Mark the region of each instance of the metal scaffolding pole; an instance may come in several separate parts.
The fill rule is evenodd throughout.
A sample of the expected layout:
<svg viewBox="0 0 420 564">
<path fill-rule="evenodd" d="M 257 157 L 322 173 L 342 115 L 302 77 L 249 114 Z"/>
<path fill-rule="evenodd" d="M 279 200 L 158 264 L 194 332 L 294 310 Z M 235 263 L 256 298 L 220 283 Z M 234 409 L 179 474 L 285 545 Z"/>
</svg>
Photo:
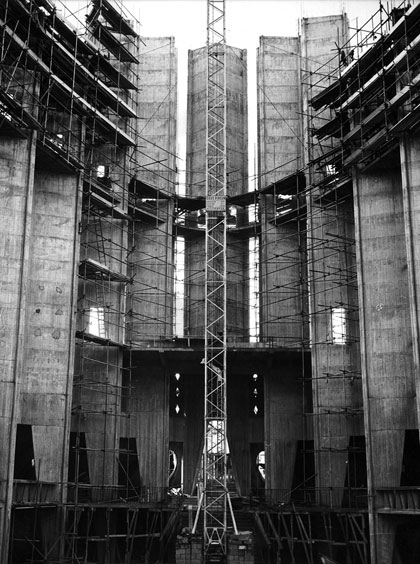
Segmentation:
<svg viewBox="0 0 420 564">
<path fill-rule="evenodd" d="M 203 475 L 203 492 L 200 504 L 204 514 L 204 555 L 206 560 L 216 553 L 223 556 L 226 552 L 226 534 L 229 513 L 231 515 L 233 528 L 237 532 L 227 487 L 227 447 L 226 354 L 227 347 L 226 338 L 226 236 L 227 222 L 226 199 L 227 195 L 226 154 L 226 54 L 225 27 L 225 0 L 207 0 L 207 125 L 206 154 L 206 261 L 205 278 L 206 282 L 205 301 L 205 393 Z M 200 506 L 194 527 L 196 528 Z"/>
</svg>

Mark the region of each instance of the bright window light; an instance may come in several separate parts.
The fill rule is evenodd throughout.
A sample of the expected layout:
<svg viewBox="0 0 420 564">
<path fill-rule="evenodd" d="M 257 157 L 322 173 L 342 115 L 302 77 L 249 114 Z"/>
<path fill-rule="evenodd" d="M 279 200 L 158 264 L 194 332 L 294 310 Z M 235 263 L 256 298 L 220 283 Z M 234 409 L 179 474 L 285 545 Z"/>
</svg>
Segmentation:
<svg viewBox="0 0 420 564">
<path fill-rule="evenodd" d="M 258 471 L 264 481 L 266 476 L 265 471 L 265 451 L 260 451 L 257 456 L 256 461 Z"/>
<path fill-rule="evenodd" d="M 104 309 L 103 307 L 93 307 L 89 309 L 88 328 L 88 333 L 97 337 L 106 338 L 105 322 Z"/>
<path fill-rule="evenodd" d="M 175 243 L 175 255 L 174 259 L 175 263 L 175 278 L 174 282 L 175 300 L 174 334 L 178 336 L 184 336 L 184 306 L 185 290 L 184 286 L 185 280 L 185 241 L 183 237 L 177 237 Z"/>
<path fill-rule="evenodd" d="M 346 311 L 344 307 L 337 307 L 331 309 L 331 327 L 332 343 L 340 345 L 346 344 L 347 340 L 347 322 Z"/>
<path fill-rule="evenodd" d="M 256 236 L 249 239 L 249 304 L 250 302 L 249 313 L 250 339 L 251 343 L 259 341 L 259 240 Z"/>
<path fill-rule="evenodd" d="M 104 178 L 106 175 L 106 169 L 105 165 L 98 165 L 97 168 L 97 178 Z"/>
</svg>

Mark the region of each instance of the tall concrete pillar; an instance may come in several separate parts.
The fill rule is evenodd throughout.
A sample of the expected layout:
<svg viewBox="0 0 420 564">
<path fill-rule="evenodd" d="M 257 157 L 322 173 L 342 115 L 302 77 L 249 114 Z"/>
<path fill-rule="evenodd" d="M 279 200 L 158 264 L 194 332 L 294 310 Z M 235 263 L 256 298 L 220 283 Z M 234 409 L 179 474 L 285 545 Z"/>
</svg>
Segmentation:
<svg viewBox="0 0 420 564">
<path fill-rule="evenodd" d="M 296 184 L 288 194 L 276 195 L 274 191 L 260 197 L 261 231 L 261 244 L 260 249 L 261 267 L 260 332 L 262 341 L 273 341 L 280 346 L 299 347 L 304 336 L 302 330 L 303 289 L 302 285 L 303 236 L 299 235 L 300 224 L 294 211 L 298 206 L 298 189 Z M 300 75 L 300 43 L 298 38 L 288 37 L 261 37 L 257 57 L 257 67 L 259 188 L 266 188 L 276 181 L 296 172 L 302 164 L 302 149 Z M 277 210 L 282 202 L 290 204 L 291 213 L 280 215 Z"/>
<path fill-rule="evenodd" d="M 420 404 L 420 328 L 419 324 L 420 314 L 420 248 L 419 244 L 420 238 L 420 137 L 407 135 L 401 140 L 400 147 L 403 203 L 404 209 L 404 219 L 407 255 L 407 266 L 410 296 L 410 305 L 411 325 L 413 344 L 413 355 L 415 374 L 415 384 L 417 403 L 417 427 L 419 426 Z"/>
<path fill-rule="evenodd" d="M 227 46 L 226 55 L 227 89 L 227 139 L 226 143 L 227 157 L 228 196 L 233 196 L 247 192 L 248 161 L 247 106 L 247 51 Z M 206 169 L 206 95 L 207 75 L 206 71 L 207 55 L 206 47 L 189 52 L 187 151 L 187 170 L 186 183 L 187 195 L 197 197 L 205 197 Z M 227 285 L 227 339 L 247 340 L 249 323 L 248 316 L 248 241 L 235 237 L 233 228 L 231 233 L 227 233 L 227 268 L 228 272 Z M 205 246 L 204 236 L 186 240 L 185 252 L 186 260 L 185 277 L 186 281 L 185 300 L 185 324 L 188 334 L 203 338 L 204 334 Z M 238 227 L 241 220 L 241 209 L 237 209 Z M 197 214 L 192 219 L 197 225 Z"/>
<path fill-rule="evenodd" d="M 37 169 L 35 173 L 29 284 L 27 295 L 27 319 L 24 351 L 25 359 L 20 398 L 22 411 L 20 420 L 22 424 L 32 425 L 37 479 L 61 485 L 67 478 L 66 464 L 68 451 L 69 416 L 74 352 L 74 322 L 76 267 L 78 259 L 78 229 L 80 217 L 79 175 L 75 173 L 55 173 Z M 60 500 L 56 492 L 52 499 Z"/>
<path fill-rule="evenodd" d="M 341 505 L 345 483 L 349 478 L 349 448 L 352 436 L 359 436 L 363 434 L 357 317 L 357 294 L 354 289 L 355 281 L 353 212 L 350 186 L 344 196 L 335 192 L 336 187 L 333 182 L 328 188 L 332 193 L 324 199 L 315 187 L 307 199 L 309 306 L 311 322 L 311 339 L 313 419 L 316 483 L 320 489 L 319 502 Z M 309 99 L 325 88 L 334 77 L 339 61 L 336 45 L 344 44 L 348 37 L 348 22 L 344 13 L 325 17 L 305 18 L 301 22 L 302 45 L 301 73 L 302 89 L 303 132 L 306 142 L 305 159 L 307 163 L 323 154 L 325 150 L 313 135 L 310 127 L 317 127 L 332 117 L 329 108 L 312 117 Z M 310 168 L 308 181 L 312 184 L 332 176 L 332 170 L 322 166 L 322 162 Z M 330 499 L 330 488 L 336 488 L 334 499 Z M 326 72 L 319 72 L 320 66 Z"/>
<path fill-rule="evenodd" d="M 177 53 L 173 36 L 160 38 L 142 38 L 143 42 L 140 46 L 140 60 L 137 134 L 138 138 L 136 179 L 161 191 L 162 195 L 142 194 L 142 188 L 135 184 L 133 186 L 139 207 L 146 206 L 151 215 L 149 221 L 137 216 L 133 223 L 131 262 L 133 266 L 133 283 L 131 301 L 132 317 L 130 323 L 130 339 L 134 343 L 147 339 L 173 336 L 174 282 L 173 202 L 164 197 L 175 194 L 177 182 Z"/>
<path fill-rule="evenodd" d="M 35 134 L 30 134 L 27 139 L 6 137 L 0 137 L 0 190 L 2 204 L 0 208 L 0 242 L 1 256 L 0 261 L 2 290 L 0 294 L 0 382 L 1 386 L 0 433 L 0 450 L 3 454 L 0 458 L 0 497 L 1 501 L 0 522 L 0 560 L 7 562 L 13 487 L 13 481 L 16 427 L 20 415 L 19 398 L 23 367 L 23 357 L 22 352 L 25 340 L 24 326 L 25 328 L 27 291 L 30 285 L 28 279 L 32 214 L 35 150 Z"/>
<path fill-rule="evenodd" d="M 34 178 L 34 193 L 32 213 L 31 247 L 26 304 L 26 319 L 23 369 L 20 390 L 20 413 L 19 423 L 30 426 L 34 451 L 33 465 L 36 479 L 42 483 L 43 496 L 46 501 L 59 503 L 66 501 L 66 489 L 64 485 L 68 478 L 68 462 L 73 369 L 76 296 L 76 282 L 79 246 L 78 232 L 81 208 L 80 176 L 78 172 L 52 172 L 36 167 Z M 44 553 L 58 559 L 60 547 L 60 527 L 64 527 L 64 516 L 59 510 L 54 515 L 49 512 L 40 522 Z M 35 502 L 37 487 L 35 483 L 31 494 Z M 16 443 L 16 456 L 19 450 L 26 447 Z"/>
<path fill-rule="evenodd" d="M 403 214 L 403 202 L 400 171 L 393 168 L 387 169 L 383 167 L 363 172 L 356 171 L 354 183 L 355 216 L 360 314 L 360 336 L 365 432 L 367 444 L 367 457 L 371 550 L 371 559 L 374 564 L 391 564 L 393 560 L 393 549 L 396 524 L 390 517 L 376 514 L 372 500 L 377 487 L 396 487 L 400 486 L 405 429 L 417 428 L 413 353 L 410 314 L 410 302 Z"/>
</svg>

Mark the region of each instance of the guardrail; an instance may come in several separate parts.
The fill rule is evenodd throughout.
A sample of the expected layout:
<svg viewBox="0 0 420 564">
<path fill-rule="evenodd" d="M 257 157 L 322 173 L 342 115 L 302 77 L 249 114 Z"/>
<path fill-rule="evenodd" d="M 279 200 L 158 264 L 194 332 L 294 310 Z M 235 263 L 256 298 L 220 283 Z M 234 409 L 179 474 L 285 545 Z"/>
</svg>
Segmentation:
<svg viewBox="0 0 420 564">
<path fill-rule="evenodd" d="M 420 487 L 398 487 L 394 488 L 376 488 L 376 510 L 380 512 L 381 511 L 387 512 L 391 511 L 398 512 L 420 512 Z"/>
<path fill-rule="evenodd" d="M 89 484 L 78 484 L 68 483 L 67 498 L 68 502 L 89 503 L 89 502 L 98 503 L 128 503 L 145 504 L 166 503 L 168 496 L 168 488 L 164 487 L 150 487 L 128 488 L 124 486 L 109 485 L 101 486 L 97 486 Z"/>
<path fill-rule="evenodd" d="M 232 501 L 234 506 L 243 506 L 281 509 L 288 509 L 296 507 L 327 507 L 333 509 L 367 509 L 367 488 L 341 488 L 327 487 L 321 488 L 309 487 L 294 490 L 276 489 L 255 489 L 244 496 L 233 496 Z M 150 487 L 128 488 L 124 486 L 113 485 L 99 486 L 81 483 L 67 483 L 67 503 L 75 504 L 80 503 L 117 504 L 121 503 L 146 504 L 156 504 L 173 507 L 177 507 L 196 504 L 197 500 L 195 496 L 185 495 L 181 490 L 164 487 Z M 14 504 L 41 503 L 47 503 L 56 500 L 58 483 L 40 482 L 20 480 L 14 480 L 13 498 Z M 382 488 L 377 490 L 377 507 L 386 509 L 407 510 L 420 510 L 420 488 Z"/>
<path fill-rule="evenodd" d="M 267 506 L 275 506 L 279 508 L 287 508 L 299 506 L 318 506 L 339 509 L 366 509 L 368 504 L 367 488 L 311 487 L 293 490 L 275 489 L 269 489 L 253 490 L 249 497 L 249 502 L 251 506 L 257 506 L 263 504 Z"/>
</svg>

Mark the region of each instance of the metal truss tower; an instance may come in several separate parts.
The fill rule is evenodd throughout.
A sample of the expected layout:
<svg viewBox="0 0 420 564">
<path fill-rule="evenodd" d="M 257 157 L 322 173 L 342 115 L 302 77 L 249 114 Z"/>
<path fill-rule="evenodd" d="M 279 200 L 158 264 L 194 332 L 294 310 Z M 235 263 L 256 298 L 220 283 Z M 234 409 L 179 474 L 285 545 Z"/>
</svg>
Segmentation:
<svg viewBox="0 0 420 564">
<path fill-rule="evenodd" d="M 237 531 L 227 486 L 227 457 L 228 453 L 227 432 L 227 395 L 226 390 L 227 356 L 226 325 L 226 258 L 227 202 L 226 105 L 227 101 L 226 86 L 225 0 L 207 0 L 207 127 L 206 154 L 206 261 L 205 278 L 206 282 L 205 299 L 205 394 L 203 470 L 203 490 L 194 527 L 194 533 L 201 508 L 204 516 L 204 560 L 208 561 L 217 554 L 223 558 L 226 553 L 226 532 L 230 515 L 231 519 L 230 527 Z"/>
</svg>

